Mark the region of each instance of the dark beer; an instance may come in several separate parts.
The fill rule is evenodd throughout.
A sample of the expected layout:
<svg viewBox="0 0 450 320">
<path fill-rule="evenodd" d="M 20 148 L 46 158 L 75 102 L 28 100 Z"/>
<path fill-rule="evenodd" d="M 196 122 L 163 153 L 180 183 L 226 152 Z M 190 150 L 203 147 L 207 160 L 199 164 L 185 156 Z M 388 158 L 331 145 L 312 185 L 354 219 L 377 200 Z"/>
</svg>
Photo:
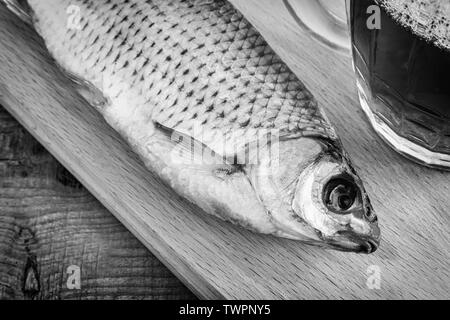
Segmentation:
<svg viewBox="0 0 450 320">
<path fill-rule="evenodd" d="M 427 24 L 428 31 L 423 31 L 419 23 L 414 24 L 417 28 L 412 28 L 407 24 L 415 17 L 407 17 L 404 11 L 397 18 L 382 5 L 382 1 L 366 0 L 354 0 L 349 3 L 353 55 L 361 101 L 375 128 L 388 142 L 401 152 L 426 164 L 445 167 L 450 165 L 450 48 L 446 46 L 448 38 L 438 39 L 435 34 L 426 33 L 435 30 Z M 380 28 L 373 28 L 367 23 L 370 16 L 367 9 L 376 4 L 380 10 Z M 445 30 L 449 25 L 439 25 L 443 23 L 427 15 L 427 19 L 438 28 L 445 28 L 438 35 L 445 35 Z M 406 0 L 406 4 L 413 2 Z"/>
</svg>

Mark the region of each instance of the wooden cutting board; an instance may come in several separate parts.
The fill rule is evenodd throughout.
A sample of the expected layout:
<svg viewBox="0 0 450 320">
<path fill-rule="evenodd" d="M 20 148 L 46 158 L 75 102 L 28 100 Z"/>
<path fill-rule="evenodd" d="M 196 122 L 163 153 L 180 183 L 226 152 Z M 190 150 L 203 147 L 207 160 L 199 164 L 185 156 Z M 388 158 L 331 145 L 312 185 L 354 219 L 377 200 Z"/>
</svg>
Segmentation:
<svg viewBox="0 0 450 320">
<path fill-rule="evenodd" d="M 450 174 L 421 167 L 402 158 L 382 143 L 369 126 L 359 107 L 349 58 L 332 52 L 308 38 L 288 14 L 281 1 L 259 0 L 231 0 L 262 33 L 268 41 L 315 95 L 333 122 L 365 183 L 381 223 L 383 241 L 379 250 L 370 256 L 329 251 L 304 245 L 298 242 L 254 234 L 211 217 L 179 197 L 146 170 L 137 157 L 117 134 L 103 120 L 100 115 L 72 90 L 71 85 L 52 63 L 38 37 L 0 5 L 0 102 L 134 234 L 167 266 L 201 298 L 450 298 L 449 228 L 450 224 Z M 380 289 L 373 288 L 373 276 L 379 270 Z"/>
</svg>

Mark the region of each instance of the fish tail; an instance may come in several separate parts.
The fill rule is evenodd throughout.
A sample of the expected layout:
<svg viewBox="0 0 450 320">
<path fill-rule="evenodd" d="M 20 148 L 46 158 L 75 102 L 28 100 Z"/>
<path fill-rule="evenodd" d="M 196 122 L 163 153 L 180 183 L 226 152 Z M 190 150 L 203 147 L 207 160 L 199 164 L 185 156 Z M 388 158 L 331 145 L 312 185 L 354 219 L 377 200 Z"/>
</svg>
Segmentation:
<svg viewBox="0 0 450 320">
<path fill-rule="evenodd" d="M 2 2 L 6 5 L 9 10 L 17 16 L 23 21 L 28 24 L 31 25 L 33 24 L 32 14 L 32 10 L 28 4 L 27 0 L 0 0 Z"/>
</svg>

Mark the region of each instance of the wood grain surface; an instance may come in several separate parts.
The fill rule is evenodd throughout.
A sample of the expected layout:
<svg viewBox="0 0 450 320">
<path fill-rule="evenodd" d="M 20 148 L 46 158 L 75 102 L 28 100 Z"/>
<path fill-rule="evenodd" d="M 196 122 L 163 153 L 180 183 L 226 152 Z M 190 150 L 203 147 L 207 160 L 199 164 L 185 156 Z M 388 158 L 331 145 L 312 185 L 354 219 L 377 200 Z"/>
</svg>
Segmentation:
<svg viewBox="0 0 450 320">
<path fill-rule="evenodd" d="M 191 299 L 196 297 L 110 213 L 10 115 L 0 105 L 0 300 L 5 299 Z M 67 285 L 70 280 L 71 266 L 78 266 L 81 271 L 82 286 L 78 290 Z"/>
<path fill-rule="evenodd" d="M 147 171 L 118 135 L 71 89 L 71 84 L 59 73 L 29 30 L 0 10 L 0 102 L 134 234 L 199 297 L 207 298 L 450 298 L 449 242 L 450 174 L 421 167 L 400 157 L 383 144 L 369 127 L 359 107 L 349 58 L 333 53 L 307 37 L 288 14 L 281 1 L 259 0 L 231 0 L 241 10 L 316 96 L 334 124 L 364 181 L 380 219 L 383 241 L 379 250 L 370 256 L 336 252 L 307 246 L 297 242 L 258 235 L 212 218 L 179 197 Z M 367 269 L 376 265 L 381 271 L 380 289 L 369 289 Z"/>
</svg>

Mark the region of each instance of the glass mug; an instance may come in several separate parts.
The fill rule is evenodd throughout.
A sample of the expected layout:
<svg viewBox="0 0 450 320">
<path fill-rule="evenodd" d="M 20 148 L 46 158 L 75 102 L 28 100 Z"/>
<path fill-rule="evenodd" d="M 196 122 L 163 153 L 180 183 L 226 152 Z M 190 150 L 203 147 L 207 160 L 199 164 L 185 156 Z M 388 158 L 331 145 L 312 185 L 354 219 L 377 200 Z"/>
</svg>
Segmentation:
<svg viewBox="0 0 450 320">
<path fill-rule="evenodd" d="M 427 166 L 450 170 L 450 0 L 283 0 L 287 8 L 299 24 L 316 39 L 340 52 L 353 54 L 353 62 L 361 105 L 376 132 L 398 152 L 411 159 Z"/>
</svg>

